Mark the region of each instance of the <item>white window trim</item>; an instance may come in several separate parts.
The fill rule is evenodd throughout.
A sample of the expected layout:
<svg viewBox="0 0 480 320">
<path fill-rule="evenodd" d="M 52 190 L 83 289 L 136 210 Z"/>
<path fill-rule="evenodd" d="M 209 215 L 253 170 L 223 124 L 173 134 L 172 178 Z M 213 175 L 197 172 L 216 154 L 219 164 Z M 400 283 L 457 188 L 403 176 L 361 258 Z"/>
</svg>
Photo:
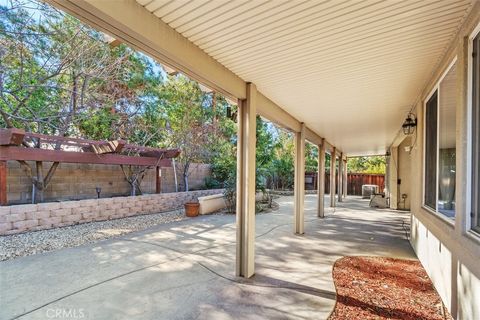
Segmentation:
<svg viewBox="0 0 480 320">
<path fill-rule="evenodd" d="M 423 158 L 422 165 L 423 169 L 422 178 L 422 208 L 432 214 L 439 218 L 443 221 L 453 226 L 455 225 L 455 218 L 453 219 L 447 217 L 438 211 L 438 190 L 436 190 L 436 198 L 435 209 L 432 208 L 425 204 L 425 182 L 426 152 L 425 148 L 426 134 L 426 114 L 427 104 L 431 97 L 437 92 L 437 143 L 436 176 L 436 182 L 438 185 L 439 171 L 439 158 L 438 153 L 439 131 L 440 111 L 439 113 L 440 101 L 440 84 L 451 69 L 457 61 L 457 56 L 455 56 L 441 75 L 430 92 L 426 97 L 423 102 L 423 117 L 422 121 L 423 131 L 423 141 L 422 145 L 423 153 Z M 456 217 L 457 212 L 455 212 Z"/>
<path fill-rule="evenodd" d="M 478 232 L 473 230 L 474 225 L 473 224 L 471 215 L 472 205 L 472 182 L 472 157 L 473 141 L 472 137 L 473 133 L 472 123 L 473 117 L 473 61 L 473 41 L 476 36 L 480 34 L 480 22 L 470 35 L 468 41 L 467 78 L 467 150 L 467 163 L 466 167 L 467 177 L 466 199 L 465 225 L 465 230 L 476 238 L 480 236 Z"/>
</svg>

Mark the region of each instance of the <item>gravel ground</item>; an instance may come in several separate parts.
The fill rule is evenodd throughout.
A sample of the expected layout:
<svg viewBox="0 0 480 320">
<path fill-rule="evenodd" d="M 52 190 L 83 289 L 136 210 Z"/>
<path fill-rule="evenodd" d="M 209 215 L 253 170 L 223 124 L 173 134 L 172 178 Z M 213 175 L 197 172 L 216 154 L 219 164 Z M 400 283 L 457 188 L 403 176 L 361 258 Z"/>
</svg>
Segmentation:
<svg viewBox="0 0 480 320">
<path fill-rule="evenodd" d="M 146 215 L 130 217 L 119 219 L 81 224 L 65 227 L 6 236 L 0 236 L 0 261 L 3 261 L 29 255 L 56 250 L 62 248 L 79 246 L 85 244 L 115 237 L 136 231 L 144 230 L 150 227 L 157 225 L 186 219 L 183 209 L 173 211 Z"/>
</svg>

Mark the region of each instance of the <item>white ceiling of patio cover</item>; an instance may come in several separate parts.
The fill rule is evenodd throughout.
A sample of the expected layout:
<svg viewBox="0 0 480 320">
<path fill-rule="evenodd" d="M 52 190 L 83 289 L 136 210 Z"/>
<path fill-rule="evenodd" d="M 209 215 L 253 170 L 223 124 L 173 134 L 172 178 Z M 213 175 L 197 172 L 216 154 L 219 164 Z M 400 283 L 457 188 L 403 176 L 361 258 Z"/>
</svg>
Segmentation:
<svg viewBox="0 0 480 320">
<path fill-rule="evenodd" d="M 384 153 L 400 128 L 406 114 L 415 102 L 470 9 L 472 1 L 465 0 L 347 1 L 237 0 L 233 1 L 207 0 L 136 0 L 142 5 L 215 59 L 246 81 L 254 82 L 260 91 L 310 128 L 349 155 Z"/>
</svg>

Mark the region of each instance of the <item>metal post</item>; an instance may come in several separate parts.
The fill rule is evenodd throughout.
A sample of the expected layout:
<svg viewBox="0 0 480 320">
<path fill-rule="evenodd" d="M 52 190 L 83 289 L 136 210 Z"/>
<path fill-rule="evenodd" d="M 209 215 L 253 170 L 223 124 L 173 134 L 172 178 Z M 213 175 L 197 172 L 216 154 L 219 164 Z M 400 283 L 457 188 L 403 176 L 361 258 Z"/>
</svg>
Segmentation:
<svg viewBox="0 0 480 320">
<path fill-rule="evenodd" d="M 340 153 L 339 159 L 338 180 L 338 193 L 337 191 L 338 202 L 343 202 L 343 195 L 342 197 L 343 189 L 343 169 L 344 171 L 343 164 L 343 153 Z"/>
<path fill-rule="evenodd" d="M 336 204 L 335 200 L 336 186 L 336 149 L 334 146 L 331 154 L 330 165 L 330 206 L 334 208 Z"/>
<path fill-rule="evenodd" d="M 236 217 L 237 239 L 236 262 L 236 272 L 237 276 L 248 278 L 254 275 L 255 223 L 255 191 L 256 185 L 255 181 L 256 151 L 256 100 L 257 92 L 254 84 L 249 83 L 247 86 L 247 99 L 238 101 L 238 130 L 237 153 L 237 195 Z"/>
<path fill-rule="evenodd" d="M 305 126 L 302 122 L 300 132 L 295 132 L 295 165 L 294 172 L 295 176 L 294 189 L 294 203 L 295 211 L 294 228 L 295 234 L 304 234 L 304 207 L 305 185 Z"/>
<path fill-rule="evenodd" d="M 344 161 L 343 171 L 344 175 L 343 182 L 343 197 L 345 198 L 347 197 L 348 189 L 348 178 L 347 157 Z"/>
<path fill-rule="evenodd" d="M 318 152 L 318 185 L 317 189 L 318 207 L 318 217 L 323 218 L 324 216 L 324 205 L 325 183 L 325 141 L 326 140 L 322 139 L 322 144 L 318 146 L 319 151 Z"/>
</svg>

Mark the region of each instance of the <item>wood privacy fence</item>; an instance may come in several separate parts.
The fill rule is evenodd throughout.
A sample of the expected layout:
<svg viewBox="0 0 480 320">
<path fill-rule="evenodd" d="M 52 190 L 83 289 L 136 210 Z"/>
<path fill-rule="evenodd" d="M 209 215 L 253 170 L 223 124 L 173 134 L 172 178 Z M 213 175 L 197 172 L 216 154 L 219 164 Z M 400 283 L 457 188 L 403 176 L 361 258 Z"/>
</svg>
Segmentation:
<svg viewBox="0 0 480 320">
<path fill-rule="evenodd" d="M 368 184 L 375 185 L 379 185 L 379 192 L 383 192 L 385 185 L 385 175 L 381 174 L 368 174 L 350 173 L 347 180 L 348 182 L 347 194 L 356 195 L 361 195 L 362 189 L 362 185 Z"/>
<path fill-rule="evenodd" d="M 381 174 L 372 174 L 352 173 L 348 173 L 347 186 L 347 195 L 361 195 L 362 185 L 368 184 L 377 185 L 379 186 L 379 191 L 383 192 L 385 185 L 385 175 Z M 315 172 L 307 172 L 305 175 L 305 188 L 308 190 L 313 190 L 317 189 L 318 178 L 318 174 Z M 330 193 L 330 174 L 326 172 L 325 177 L 325 193 Z M 336 176 L 338 187 L 338 172 Z"/>
</svg>

